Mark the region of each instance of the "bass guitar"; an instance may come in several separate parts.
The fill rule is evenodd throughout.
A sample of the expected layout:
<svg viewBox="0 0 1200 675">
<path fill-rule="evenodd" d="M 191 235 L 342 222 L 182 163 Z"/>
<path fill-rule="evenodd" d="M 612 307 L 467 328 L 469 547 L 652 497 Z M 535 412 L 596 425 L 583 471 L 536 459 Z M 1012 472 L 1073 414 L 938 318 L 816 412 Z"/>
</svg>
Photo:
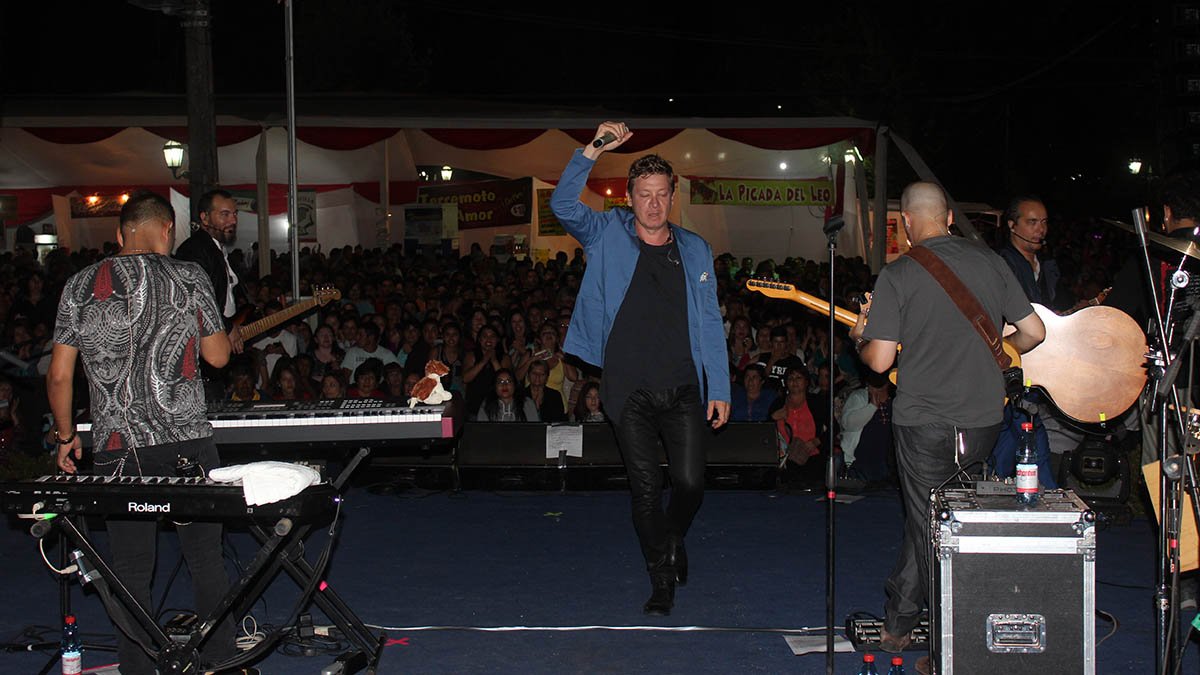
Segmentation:
<svg viewBox="0 0 1200 675">
<path fill-rule="evenodd" d="M 248 344 L 252 339 L 312 309 L 340 299 L 341 295 L 340 290 L 328 285 L 322 285 L 313 288 L 313 297 L 296 303 L 280 311 L 249 323 L 243 323 L 252 308 L 248 308 L 233 318 L 233 322 L 239 326 L 240 333 L 242 340 Z"/>
<path fill-rule="evenodd" d="M 1033 350 L 1021 355 L 1005 340 L 1004 350 L 1013 359 L 1012 367 L 1022 367 L 1024 380 L 1045 393 L 1058 410 L 1070 418 L 1083 423 L 1098 423 L 1111 420 L 1128 410 L 1137 399 L 1146 382 L 1145 362 L 1147 350 L 1144 333 L 1133 319 L 1117 308 L 1091 305 L 1063 317 L 1041 305 L 1034 303 L 1033 308 L 1046 326 L 1046 339 Z M 747 288 L 772 298 L 789 300 L 828 316 L 830 306 L 827 301 L 798 290 L 792 284 L 763 279 L 748 279 Z M 840 323 L 852 327 L 857 321 L 858 315 L 835 305 L 833 318 Z"/>
</svg>

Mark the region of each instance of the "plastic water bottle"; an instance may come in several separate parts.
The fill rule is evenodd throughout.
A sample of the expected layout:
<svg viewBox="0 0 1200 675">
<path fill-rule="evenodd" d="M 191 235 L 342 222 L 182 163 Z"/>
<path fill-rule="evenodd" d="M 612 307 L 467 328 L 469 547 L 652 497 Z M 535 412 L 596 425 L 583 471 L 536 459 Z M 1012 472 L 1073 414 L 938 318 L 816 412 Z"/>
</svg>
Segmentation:
<svg viewBox="0 0 1200 675">
<path fill-rule="evenodd" d="M 868 653 L 863 656 L 863 663 L 862 668 L 858 671 L 858 675 L 878 675 L 878 671 L 875 664 L 875 655 Z"/>
<path fill-rule="evenodd" d="M 61 645 L 61 663 L 63 675 L 79 675 L 82 671 L 82 641 L 79 634 L 75 616 L 67 615 L 64 619 L 63 635 Z"/>
<path fill-rule="evenodd" d="M 891 660 L 891 666 L 888 672 L 888 675 L 905 675 L 905 670 L 903 666 L 903 659 L 899 656 L 894 656 Z"/>
<path fill-rule="evenodd" d="M 1016 498 L 1019 505 L 1032 507 L 1038 503 L 1038 474 L 1033 427 L 1032 422 L 1025 422 L 1021 424 L 1022 432 L 1016 459 Z"/>
</svg>

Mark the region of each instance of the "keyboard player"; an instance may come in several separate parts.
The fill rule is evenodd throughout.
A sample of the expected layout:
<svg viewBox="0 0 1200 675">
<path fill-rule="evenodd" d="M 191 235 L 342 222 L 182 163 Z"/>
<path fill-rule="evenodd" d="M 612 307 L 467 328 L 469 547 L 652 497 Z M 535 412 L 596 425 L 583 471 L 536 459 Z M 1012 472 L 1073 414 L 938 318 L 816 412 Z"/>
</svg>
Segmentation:
<svg viewBox="0 0 1200 675">
<path fill-rule="evenodd" d="M 168 201 L 155 193 L 143 192 L 133 195 L 122 208 L 117 236 L 121 251 L 69 278 L 59 303 L 47 389 L 54 417 L 59 469 L 74 474 L 83 449 L 72 423 L 73 375 L 77 361 L 81 361 L 89 384 L 95 472 L 126 476 L 194 475 L 218 467 L 219 459 L 207 416 L 199 360 L 219 368 L 228 361 L 231 349 L 209 279 L 197 264 L 172 259 L 174 212 Z M 144 608 L 151 608 L 151 581 L 154 575 L 157 533 L 157 520 L 107 520 L 114 570 Z M 208 616 L 229 586 L 221 551 L 222 525 L 218 522 L 197 522 L 176 526 L 190 571 L 199 615 Z M 155 660 L 125 633 L 127 626 L 139 632 L 128 620 L 114 616 L 114 624 L 123 625 L 119 637 L 120 672 L 126 675 L 155 674 Z M 207 664 L 219 663 L 235 655 L 233 622 L 227 616 L 211 635 L 200 657 Z"/>
</svg>

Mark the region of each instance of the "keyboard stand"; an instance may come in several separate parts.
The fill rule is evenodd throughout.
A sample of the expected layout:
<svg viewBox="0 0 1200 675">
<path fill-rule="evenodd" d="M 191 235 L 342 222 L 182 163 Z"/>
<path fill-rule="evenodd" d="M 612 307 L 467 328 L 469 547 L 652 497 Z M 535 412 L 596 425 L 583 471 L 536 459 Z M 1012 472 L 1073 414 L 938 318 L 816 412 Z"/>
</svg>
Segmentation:
<svg viewBox="0 0 1200 675">
<path fill-rule="evenodd" d="M 199 672 L 199 651 L 214 627 L 232 611 L 234 616 L 243 616 L 273 581 L 276 571 L 283 569 L 304 591 L 295 606 L 299 609 L 313 601 L 344 634 L 354 650 L 364 655 L 367 673 L 375 674 L 386 640 L 386 633 L 373 634 L 334 591 L 320 579 L 325 560 L 318 571 L 304 556 L 303 544 L 314 524 L 295 525 L 290 518 L 280 518 L 269 531 L 261 525 L 252 523 L 248 529 L 261 546 L 240 578 L 233 582 L 217 606 L 182 643 L 171 639 L 146 608 L 139 603 L 115 572 L 99 554 L 71 516 L 55 518 L 36 521 L 30 532 L 40 539 L 56 526 L 78 551 L 70 556 L 78 566 L 81 583 L 93 583 L 114 622 L 127 632 L 150 639 L 143 646 L 156 660 L 159 671 L 176 673 Z M 283 632 L 278 632 L 223 664 L 211 664 L 214 669 L 221 670 L 255 662 L 272 649 Z M 332 483 L 340 493 L 349 476 L 370 451 L 362 447 Z"/>
</svg>

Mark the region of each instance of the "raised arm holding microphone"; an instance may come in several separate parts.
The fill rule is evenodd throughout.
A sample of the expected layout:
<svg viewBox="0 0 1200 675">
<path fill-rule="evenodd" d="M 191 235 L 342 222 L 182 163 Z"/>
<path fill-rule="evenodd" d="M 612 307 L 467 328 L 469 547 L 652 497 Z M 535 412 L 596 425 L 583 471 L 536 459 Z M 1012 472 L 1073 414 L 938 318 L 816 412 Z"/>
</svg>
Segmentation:
<svg viewBox="0 0 1200 675">
<path fill-rule="evenodd" d="M 689 574 L 683 540 L 703 500 L 706 430 L 724 425 L 729 416 L 730 384 L 723 326 L 717 302 L 717 284 L 711 247 L 703 238 L 668 221 L 675 190 L 673 167 L 659 155 L 645 155 L 630 164 L 627 184 L 629 207 L 598 212 L 579 201 L 590 171 L 601 154 L 620 147 L 634 135 L 624 123 L 608 121 L 598 126 L 594 140 L 574 152 L 551 198 L 551 207 L 567 231 L 583 245 L 588 261 L 563 349 L 603 369 L 600 395 L 614 425 L 632 491 L 633 521 L 651 579 L 652 593 L 642 608 L 646 614 L 668 615 L 673 606 L 676 584 L 685 584 Z M 666 448 L 672 487 L 669 503 L 664 511 L 658 441 Z"/>
</svg>

